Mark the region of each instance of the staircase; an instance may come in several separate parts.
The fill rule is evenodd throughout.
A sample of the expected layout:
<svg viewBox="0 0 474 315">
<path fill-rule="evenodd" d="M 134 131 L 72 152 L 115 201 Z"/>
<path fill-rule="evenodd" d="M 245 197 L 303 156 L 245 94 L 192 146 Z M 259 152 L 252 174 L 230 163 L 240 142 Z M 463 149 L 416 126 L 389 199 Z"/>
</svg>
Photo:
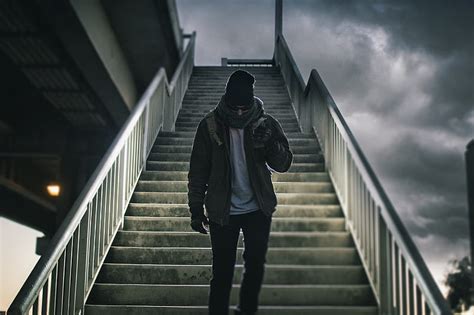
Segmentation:
<svg viewBox="0 0 474 315">
<path fill-rule="evenodd" d="M 126 213 L 123 230 L 119 231 L 100 271 L 86 305 L 86 314 L 207 314 L 207 301 L 211 271 L 211 252 L 209 235 L 200 234 L 191 230 L 187 201 L 187 176 L 194 133 L 198 123 L 205 113 L 214 108 L 223 92 L 227 77 L 236 69 L 231 67 L 195 67 L 177 120 L 175 132 L 160 132 Z M 277 210 L 274 214 L 263 287 L 260 296 L 259 314 L 274 314 L 365 315 L 378 313 L 374 297 L 350 234 L 345 228 L 345 219 L 328 175 L 324 170 L 324 161 L 315 135 L 301 132 L 282 77 L 276 67 L 242 67 L 256 76 L 255 94 L 263 100 L 265 110 L 279 120 L 289 140 L 294 156 L 293 164 L 287 173 L 272 175 L 278 202 Z M 241 277 L 243 244 L 241 235 L 239 241 L 238 256 L 230 304 L 236 306 Z"/>
</svg>

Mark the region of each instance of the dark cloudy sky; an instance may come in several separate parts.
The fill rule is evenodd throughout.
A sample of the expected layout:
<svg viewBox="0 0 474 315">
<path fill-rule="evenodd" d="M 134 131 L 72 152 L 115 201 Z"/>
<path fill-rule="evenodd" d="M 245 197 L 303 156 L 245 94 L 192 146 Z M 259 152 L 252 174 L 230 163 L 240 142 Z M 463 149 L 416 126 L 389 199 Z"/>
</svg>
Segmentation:
<svg viewBox="0 0 474 315">
<path fill-rule="evenodd" d="M 401 217 L 421 251 L 436 280 L 440 283 L 447 268 L 448 260 L 468 254 L 468 228 L 464 157 L 465 146 L 474 136 L 474 47 L 474 0 L 440 1 L 343 1 L 323 0 L 319 1 L 285 0 L 284 4 L 283 32 L 306 83 L 312 67 L 318 70 Z M 274 1 L 222 1 L 177 0 L 181 24 L 186 32 L 197 31 L 196 63 L 200 65 L 218 65 L 221 57 L 238 58 L 271 58 L 273 53 L 274 23 Z"/>
</svg>

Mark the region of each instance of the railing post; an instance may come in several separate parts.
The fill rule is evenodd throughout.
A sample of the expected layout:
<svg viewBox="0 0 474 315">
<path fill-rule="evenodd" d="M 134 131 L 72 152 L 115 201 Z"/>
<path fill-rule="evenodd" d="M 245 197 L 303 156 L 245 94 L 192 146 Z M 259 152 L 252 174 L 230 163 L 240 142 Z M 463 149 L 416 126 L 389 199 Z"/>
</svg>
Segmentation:
<svg viewBox="0 0 474 315">
<path fill-rule="evenodd" d="M 390 236 L 385 222 L 382 217 L 380 207 L 377 207 L 376 215 L 377 213 L 379 232 L 379 246 L 378 250 L 379 258 L 378 256 L 379 264 L 377 269 L 378 273 L 377 277 L 379 282 L 378 291 L 380 303 L 379 312 L 380 315 L 389 315 L 393 314 L 392 303 L 392 279 L 391 275 L 392 269 L 392 253 Z"/>
<path fill-rule="evenodd" d="M 474 266 L 474 138 L 467 145 L 465 154 L 466 166 L 467 189 L 468 199 L 469 214 L 470 230 L 470 239 L 471 261 L 471 266 Z M 471 303 L 474 303 L 474 272 L 471 272 Z"/>
</svg>

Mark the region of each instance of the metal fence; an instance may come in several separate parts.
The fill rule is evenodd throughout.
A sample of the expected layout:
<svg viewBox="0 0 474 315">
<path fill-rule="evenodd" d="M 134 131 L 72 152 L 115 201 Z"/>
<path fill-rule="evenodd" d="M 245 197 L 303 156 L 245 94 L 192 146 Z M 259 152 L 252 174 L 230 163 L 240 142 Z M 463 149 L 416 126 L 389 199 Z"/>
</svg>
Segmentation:
<svg viewBox="0 0 474 315">
<path fill-rule="evenodd" d="M 147 157 L 160 130 L 172 131 L 194 66 L 195 31 L 192 35 L 184 35 L 190 40 L 170 84 L 168 80 L 164 68 L 160 69 L 115 139 L 54 236 L 46 252 L 40 259 L 8 310 L 8 314 L 82 314 L 85 303 L 115 235 L 123 223 L 124 214 L 142 170 L 145 166 Z"/>
<path fill-rule="evenodd" d="M 279 34 L 276 39 L 274 56 L 276 66 L 280 67 L 293 103 L 294 109 L 303 131 L 310 132 L 314 130 L 323 151 L 327 170 L 332 181 L 346 217 L 347 227 L 352 235 L 378 304 L 381 314 L 417 315 L 440 314 L 452 314 L 449 308 L 420 254 L 373 171 L 327 89 L 316 70 L 312 69 L 307 86 L 304 82 L 283 35 Z"/>
</svg>

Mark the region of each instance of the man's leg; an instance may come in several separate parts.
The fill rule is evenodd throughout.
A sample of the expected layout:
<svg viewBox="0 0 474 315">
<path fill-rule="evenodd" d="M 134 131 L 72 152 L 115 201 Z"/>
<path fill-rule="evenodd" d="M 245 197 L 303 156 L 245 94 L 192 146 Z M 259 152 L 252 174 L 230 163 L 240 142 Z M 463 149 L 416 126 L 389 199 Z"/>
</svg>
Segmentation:
<svg viewBox="0 0 474 315">
<path fill-rule="evenodd" d="M 258 308 L 258 299 L 264 275 L 264 265 L 266 261 L 266 257 L 272 217 L 268 217 L 260 210 L 249 213 L 242 221 L 242 228 L 244 236 L 244 251 L 243 255 L 244 261 L 244 268 L 240 291 L 240 301 L 238 309 L 245 313 L 252 314 L 256 312 Z"/>
<path fill-rule="evenodd" d="M 230 293 L 232 286 L 233 277 L 236 258 L 236 251 L 240 229 L 239 218 L 235 218 L 231 215 L 229 224 L 222 226 L 211 221 L 209 225 L 212 249 L 212 277 L 210 281 L 209 302 L 209 315 L 213 314 L 224 315 L 228 314 Z"/>
</svg>

